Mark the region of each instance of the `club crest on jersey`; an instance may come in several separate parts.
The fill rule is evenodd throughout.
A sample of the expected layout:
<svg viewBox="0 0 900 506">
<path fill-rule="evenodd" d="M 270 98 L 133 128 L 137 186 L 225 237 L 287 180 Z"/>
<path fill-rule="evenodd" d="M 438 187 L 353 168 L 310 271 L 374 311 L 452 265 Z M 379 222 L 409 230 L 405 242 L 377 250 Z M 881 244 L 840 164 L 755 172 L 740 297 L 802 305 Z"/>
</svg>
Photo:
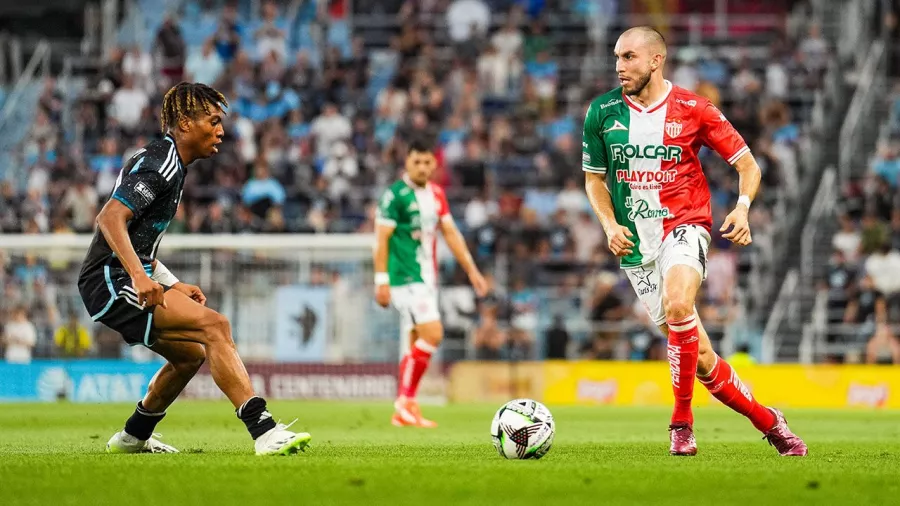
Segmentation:
<svg viewBox="0 0 900 506">
<path fill-rule="evenodd" d="M 670 121 L 665 123 L 665 131 L 667 135 L 671 138 L 677 137 L 682 131 L 683 127 L 681 121 Z"/>
</svg>

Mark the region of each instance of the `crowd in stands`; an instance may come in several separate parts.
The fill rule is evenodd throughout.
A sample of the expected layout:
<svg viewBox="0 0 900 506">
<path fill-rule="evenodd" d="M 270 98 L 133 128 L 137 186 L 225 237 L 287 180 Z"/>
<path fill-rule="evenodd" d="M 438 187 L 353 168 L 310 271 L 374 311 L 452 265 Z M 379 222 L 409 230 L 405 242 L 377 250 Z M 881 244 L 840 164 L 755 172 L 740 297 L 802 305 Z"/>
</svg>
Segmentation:
<svg viewBox="0 0 900 506">
<path fill-rule="evenodd" d="M 285 4 L 265 0 L 251 18 L 241 15 L 241 4 L 187 1 L 182 13 L 167 15 L 150 47 L 134 45 L 116 48 L 73 106 L 74 133 L 62 127 L 64 101 L 52 78 L 47 80 L 36 118 L 18 154 L 28 177 L 0 185 L 0 230 L 4 233 L 91 233 L 95 215 L 113 188 L 124 160 L 160 133 L 157 115 L 164 91 L 181 80 L 202 81 L 221 89 L 229 99 L 226 140 L 216 157 L 190 166 L 181 207 L 167 234 L 326 233 L 373 232 L 375 200 L 402 168 L 409 134 L 427 132 L 436 140 L 439 167 L 434 181 L 447 189 L 453 211 L 476 256 L 497 283 L 493 297 L 477 302 L 452 264 L 443 265 L 448 333 L 471 338 L 478 357 L 662 358 L 665 349 L 605 246 L 605 238 L 585 199 L 578 146 L 583 115 L 591 98 L 615 86 L 614 72 L 608 67 L 601 78 L 575 82 L 560 79 L 579 51 L 615 40 L 618 25 L 596 21 L 625 14 L 629 2 L 481 0 L 370 2 L 398 24 L 385 46 L 375 47 L 355 32 L 345 1 L 296 2 L 288 17 Z M 746 43 L 716 40 L 712 45 L 671 49 L 666 75 L 675 84 L 696 91 L 719 106 L 746 139 L 763 171 L 763 190 L 750 215 L 756 244 L 765 249 L 775 200 L 797 191 L 797 152 L 804 142 L 803 123 L 811 90 L 819 86 L 830 48 L 814 24 L 800 39 L 776 32 Z M 80 307 L 58 308 L 54 300 L 54 277 L 44 258 L 3 258 L 2 281 L 7 328 L 31 317 L 48 343 L 55 330 L 73 324 L 64 316 Z M 707 328 L 717 335 L 740 317 L 736 300 L 739 274 L 747 269 L 747 259 L 714 229 L 706 284 L 700 306 Z M 706 148 L 701 157 L 711 187 L 715 222 L 719 224 L 737 200 L 737 173 Z M 584 20 L 582 31 L 567 38 L 551 32 L 544 15 L 553 10 Z M 59 334 L 60 353 L 88 342 L 76 326 Z M 21 340 L 7 329 L 6 350 Z M 439 38 L 424 26 L 440 26 L 448 36 Z"/>
<path fill-rule="evenodd" d="M 900 99 L 895 91 L 890 102 L 890 116 L 882 131 L 877 149 L 873 155 L 867 173 L 862 177 L 853 178 L 842 186 L 838 209 L 838 229 L 832 238 L 832 254 L 824 277 L 819 284 L 820 290 L 827 291 L 826 321 L 834 327 L 829 329 L 828 342 L 846 345 L 846 352 L 832 353 L 829 359 L 835 361 L 856 360 L 871 363 L 900 363 L 900 328 L 896 325 L 900 320 L 900 187 Z"/>
</svg>

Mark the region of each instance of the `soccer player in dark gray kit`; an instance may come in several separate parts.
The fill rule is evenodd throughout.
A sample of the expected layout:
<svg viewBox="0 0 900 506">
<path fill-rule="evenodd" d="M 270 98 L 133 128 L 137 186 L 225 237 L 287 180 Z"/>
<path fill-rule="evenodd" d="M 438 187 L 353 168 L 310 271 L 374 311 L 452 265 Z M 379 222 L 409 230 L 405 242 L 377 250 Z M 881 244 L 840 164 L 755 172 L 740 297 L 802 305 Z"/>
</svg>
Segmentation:
<svg viewBox="0 0 900 506">
<path fill-rule="evenodd" d="M 289 425 L 277 423 L 267 409 L 265 400 L 254 393 L 249 376 L 236 350 L 228 318 L 205 306 L 206 298 L 200 288 L 180 281 L 156 258 L 159 244 L 180 203 L 187 168 L 192 162 L 216 154 L 224 133 L 222 122 L 227 101 L 220 92 L 204 84 L 182 82 L 169 90 L 164 98 L 160 117 L 164 137 L 148 144 L 125 162 L 111 196 L 97 217 L 98 228 L 82 266 L 78 286 L 83 301 L 92 318 L 119 332 L 128 344 L 146 346 L 168 361 L 151 380 L 147 392 L 121 431 L 114 434 L 107 444 L 107 453 L 176 453 L 176 449 L 159 441 L 153 432 L 171 405 L 207 359 L 214 381 L 232 403 L 255 443 L 257 455 L 287 455 L 305 449 L 311 439 L 310 434 L 288 431 Z"/>
</svg>

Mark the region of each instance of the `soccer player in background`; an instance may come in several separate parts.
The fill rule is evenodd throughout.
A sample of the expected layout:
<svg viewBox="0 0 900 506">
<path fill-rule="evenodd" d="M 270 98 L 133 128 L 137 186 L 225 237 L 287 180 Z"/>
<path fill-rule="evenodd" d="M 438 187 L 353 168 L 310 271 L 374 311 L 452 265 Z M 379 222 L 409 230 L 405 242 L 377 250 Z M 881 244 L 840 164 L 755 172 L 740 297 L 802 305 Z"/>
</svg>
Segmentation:
<svg viewBox="0 0 900 506">
<path fill-rule="evenodd" d="M 391 423 L 396 426 L 436 427 L 436 423 L 423 417 L 416 399 L 417 388 L 433 354 L 443 340 L 443 329 L 438 308 L 437 277 L 437 232 L 442 233 L 451 251 L 468 276 L 478 296 L 485 296 L 488 284 L 480 272 L 450 214 L 446 196 L 440 187 L 429 182 L 436 167 L 436 159 L 429 144 L 419 138 L 410 143 L 405 163 L 405 175 L 387 189 L 380 201 L 376 223 L 376 245 L 373 253 L 375 272 L 375 299 L 383 308 L 391 304 L 399 311 L 401 320 L 401 359 L 399 371 L 399 390 Z"/>
<path fill-rule="evenodd" d="M 721 112 L 705 98 L 673 85 L 663 77 L 667 48 L 662 35 L 650 27 L 635 27 L 622 34 L 615 47 L 616 69 L 621 86 L 593 100 L 584 120 L 582 165 L 586 175 L 586 193 L 607 237 L 609 249 L 617 256 L 640 300 L 668 340 L 667 352 L 675 401 L 670 427 L 671 455 L 696 455 L 691 404 L 695 377 L 721 402 L 749 419 L 782 456 L 806 456 L 807 445 L 789 429 L 782 412 L 759 404 L 727 363 L 715 353 L 695 310 L 695 299 L 706 272 L 706 256 L 713 224 L 709 189 L 697 155 L 701 145 L 708 145 L 738 171 L 740 196 L 735 207 L 719 229 L 727 239 L 742 247 L 752 242 L 747 213 L 760 184 L 760 170 L 747 145 Z"/>
<path fill-rule="evenodd" d="M 159 441 L 153 433 L 166 411 L 207 359 L 214 381 L 232 403 L 255 443 L 257 455 L 291 454 L 306 447 L 311 439 L 310 434 L 288 431 L 289 425 L 277 423 L 267 409 L 265 400 L 255 395 L 249 376 L 236 350 L 229 322 L 225 316 L 205 306 L 206 298 L 198 287 L 179 281 L 157 258 L 158 246 L 180 203 L 187 168 L 194 160 L 210 157 L 217 152 L 224 133 L 222 122 L 227 101 L 220 92 L 204 84 L 182 82 L 169 90 L 164 98 L 160 118 L 165 137 L 153 141 L 133 155 L 123 166 L 111 196 L 96 219 L 98 228 L 82 266 L 78 286 L 84 304 L 93 319 L 120 333 L 129 345 L 144 345 L 168 360 L 151 381 L 147 392 L 121 431 L 114 434 L 107 444 L 107 453 L 176 453 L 176 449 Z"/>
</svg>

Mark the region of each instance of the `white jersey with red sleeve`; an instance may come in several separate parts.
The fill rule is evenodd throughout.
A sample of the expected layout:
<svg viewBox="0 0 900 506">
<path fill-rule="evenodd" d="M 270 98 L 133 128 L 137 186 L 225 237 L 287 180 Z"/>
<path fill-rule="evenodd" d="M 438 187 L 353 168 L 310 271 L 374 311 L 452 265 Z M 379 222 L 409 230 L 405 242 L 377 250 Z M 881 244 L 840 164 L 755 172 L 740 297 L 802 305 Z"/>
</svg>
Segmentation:
<svg viewBox="0 0 900 506">
<path fill-rule="evenodd" d="M 618 88 L 594 100 L 585 118 L 583 138 L 583 171 L 606 174 L 617 222 L 631 230 L 635 244 L 632 254 L 622 258 L 622 267 L 645 265 L 655 260 L 666 236 L 678 225 L 697 225 L 711 231 L 712 217 L 709 188 L 698 157 L 699 149 L 705 144 L 731 164 L 750 151 L 745 142 L 720 111 L 705 98 L 665 81 L 668 91 L 659 101 L 646 107 L 637 103 Z"/>
</svg>

